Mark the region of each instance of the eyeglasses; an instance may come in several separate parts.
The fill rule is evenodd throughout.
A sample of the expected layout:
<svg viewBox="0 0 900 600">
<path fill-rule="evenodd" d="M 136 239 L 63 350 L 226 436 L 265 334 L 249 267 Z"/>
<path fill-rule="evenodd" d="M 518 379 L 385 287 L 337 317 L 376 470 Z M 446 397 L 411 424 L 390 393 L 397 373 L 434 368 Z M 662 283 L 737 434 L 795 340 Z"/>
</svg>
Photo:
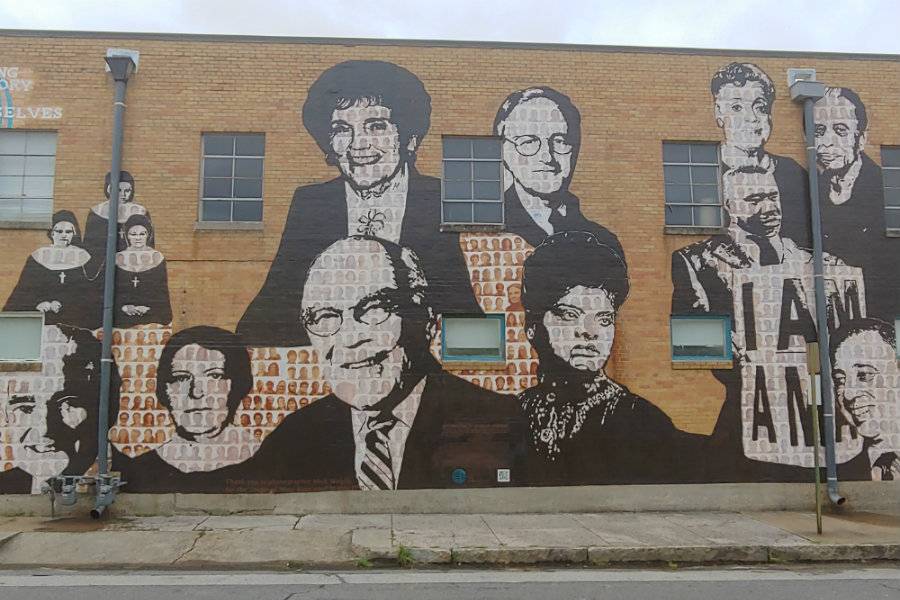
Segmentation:
<svg viewBox="0 0 900 600">
<path fill-rule="evenodd" d="M 543 142 L 540 137 L 533 135 L 520 136 L 515 140 L 507 138 L 503 138 L 505 141 L 513 144 L 520 155 L 527 157 L 533 156 L 537 154 L 541 148 Z M 573 149 L 573 145 L 567 141 L 565 137 L 561 135 L 554 135 L 546 139 L 549 145 L 550 153 L 558 155 L 566 155 L 571 153 Z"/>
<path fill-rule="evenodd" d="M 309 333 L 321 337 L 329 337 L 336 334 L 341 328 L 344 322 L 344 313 L 351 311 L 354 321 L 373 327 L 382 324 L 391 316 L 397 313 L 398 305 L 390 291 L 396 292 L 396 290 L 383 290 L 363 299 L 354 306 L 342 310 L 330 307 L 307 311 L 303 316 L 304 325 Z"/>
</svg>

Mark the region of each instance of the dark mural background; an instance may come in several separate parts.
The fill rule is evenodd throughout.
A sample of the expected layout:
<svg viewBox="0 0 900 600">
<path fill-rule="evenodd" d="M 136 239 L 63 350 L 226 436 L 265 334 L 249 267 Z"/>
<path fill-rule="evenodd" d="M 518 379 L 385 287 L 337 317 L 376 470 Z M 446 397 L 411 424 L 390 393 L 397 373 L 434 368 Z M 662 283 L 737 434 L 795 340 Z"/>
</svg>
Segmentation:
<svg viewBox="0 0 900 600">
<path fill-rule="evenodd" d="M 579 198 L 571 192 L 586 123 L 571 97 L 541 84 L 510 92 L 484 130 L 503 139 L 505 229 L 501 232 L 441 233 L 440 180 L 416 169 L 417 152 L 430 129 L 432 97 L 416 74 L 389 62 L 353 60 L 323 70 L 302 101 L 302 123 L 334 171 L 333 180 L 297 187 L 268 276 L 233 332 L 206 325 L 173 331 L 166 258 L 155 248 L 157 231 L 137 192 L 142 182 L 123 172 L 119 190 L 89 211 L 83 227 L 71 211 L 56 212 L 45 243 L 29 256 L 4 310 L 40 311 L 46 315 L 41 373 L 0 373 L 3 468 L 0 492 L 34 494 L 49 477 L 88 472 L 96 449 L 96 420 L 109 419 L 113 467 L 123 471 L 127 492 L 382 489 L 469 486 L 792 480 L 810 481 L 813 458 L 805 343 L 815 338 L 806 172 L 794 160 L 767 152 L 776 88 L 766 72 L 749 62 L 724 65 L 710 80 L 712 118 L 722 130 L 720 186 L 727 220 L 722 232 L 672 253 L 672 315 L 730 315 L 735 366 L 717 372 L 725 404 L 710 437 L 680 431 L 654 402 L 628 390 L 629 373 L 611 374 L 618 316 L 632 290 L 629 269 L 640 268 L 640 248 L 623 248 L 614 231 L 583 216 Z M 817 166 L 821 175 L 829 317 L 838 413 L 838 459 L 844 479 L 889 479 L 900 476 L 900 386 L 892 321 L 899 312 L 898 239 L 886 237 L 880 168 L 865 154 L 869 121 L 863 100 L 850 89 L 832 87 L 816 108 Z M 507 359 L 502 369 L 446 371 L 439 362 L 441 314 L 504 314 Z M 112 414 L 101 416 L 96 411 L 102 261 L 109 201 L 120 202 L 113 350 L 118 376 Z M 509 481 L 498 482 L 498 470 L 509 470 Z"/>
</svg>

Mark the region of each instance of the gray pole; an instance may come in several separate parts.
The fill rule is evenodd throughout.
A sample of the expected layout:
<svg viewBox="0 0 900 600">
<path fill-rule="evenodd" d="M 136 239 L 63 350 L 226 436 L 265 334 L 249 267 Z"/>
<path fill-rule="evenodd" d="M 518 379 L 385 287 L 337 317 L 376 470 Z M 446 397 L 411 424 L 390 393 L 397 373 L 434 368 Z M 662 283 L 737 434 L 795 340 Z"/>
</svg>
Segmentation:
<svg viewBox="0 0 900 600">
<path fill-rule="evenodd" d="M 118 238 L 118 222 L 119 190 L 123 136 L 123 124 L 127 81 L 134 63 L 130 57 L 107 58 L 115 83 L 114 112 L 108 220 L 104 268 L 103 327 L 98 427 L 98 473 L 96 485 L 97 493 L 95 507 L 90 515 L 97 519 L 114 500 L 117 484 L 110 485 L 108 459 L 109 445 L 108 441 L 110 401 L 111 373 L 113 360 L 111 351 L 115 295 L 115 262 Z"/>
<path fill-rule="evenodd" d="M 821 393 L 823 407 L 827 487 L 829 498 L 835 505 L 842 505 L 846 500 L 838 493 L 837 484 L 835 438 L 835 413 L 833 391 L 832 387 L 829 331 L 826 312 L 826 300 L 824 284 L 824 266 L 818 176 L 816 162 L 814 109 L 815 99 L 807 96 L 804 100 L 804 118 L 809 182 L 813 249 L 814 277 L 817 328 L 818 332 Z M 817 445 L 814 452 L 818 452 Z"/>
</svg>

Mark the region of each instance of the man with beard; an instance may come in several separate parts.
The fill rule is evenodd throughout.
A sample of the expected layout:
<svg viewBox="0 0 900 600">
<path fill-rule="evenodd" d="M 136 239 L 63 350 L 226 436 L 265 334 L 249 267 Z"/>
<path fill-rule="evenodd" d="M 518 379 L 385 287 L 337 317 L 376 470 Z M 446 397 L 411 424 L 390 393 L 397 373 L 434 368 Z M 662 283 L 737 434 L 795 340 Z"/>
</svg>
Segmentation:
<svg viewBox="0 0 900 600">
<path fill-rule="evenodd" d="M 243 470 L 255 480 L 269 480 L 277 490 L 349 489 L 382 490 L 452 486 L 451 473 L 459 467 L 467 471 L 467 486 L 484 486 L 496 483 L 496 468 L 511 468 L 514 482 L 519 472 L 515 464 L 521 433 L 514 400 L 478 387 L 444 371 L 428 351 L 436 330 L 436 315 L 429 298 L 430 289 L 418 257 L 412 251 L 389 241 L 359 235 L 333 243 L 313 261 L 304 284 L 300 307 L 301 323 L 309 334 L 331 394 L 284 419 Z"/>
<path fill-rule="evenodd" d="M 313 259 L 332 243 L 349 235 L 373 235 L 413 249 L 422 259 L 432 278 L 442 284 L 433 301 L 438 312 L 481 312 L 475 300 L 459 243 L 459 233 L 441 232 L 441 181 L 422 175 L 415 169 L 416 153 L 430 126 L 431 99 L 420 80 L 411 72 L 396 65 L 379 61 L 348 61 L 325 70 L 310 88 L 302 112 L 304 125 L 324 153 L 327 164 L 338 167 L 339 177 L 328 182 L 301 187 L 295 191 L 279 248 L 265 282 L 239 322 L 237 331 L 250 346 L 308 346 L 308 333 L 300 323 L 297 300 Z"/>
<path fill-rule="evenodd" d="M 867 315 L 891 322 L 900 312 L 900 239 L 887 237 L 882 173 L 880 167 L 864 152 L 869 124 L 865 106 L 857 94 L 849 88 L 828 88 L 824 97 L 816 102 L 814 110 L 817 165 L 820 175 L 820 200 L 824 250 L 863 270 L 867 294 Z"/>
</svg>

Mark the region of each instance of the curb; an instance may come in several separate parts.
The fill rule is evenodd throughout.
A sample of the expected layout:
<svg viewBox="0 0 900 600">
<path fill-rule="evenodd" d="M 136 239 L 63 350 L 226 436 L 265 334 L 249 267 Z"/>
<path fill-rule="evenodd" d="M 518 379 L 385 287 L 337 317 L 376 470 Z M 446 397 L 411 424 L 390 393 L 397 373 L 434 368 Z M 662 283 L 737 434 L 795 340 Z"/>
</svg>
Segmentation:
<svg viewBox="0 0 900 600">
<path fill-rule="evenodd" d="M 679 563 L 684 564 L 755 564 L 796 562 L 900 561 L 900 544 L 812 544 L 808 545 L 732 545 L 631 547 L 627 546 L 605 547 L 465 547 L 405 547 L 412 562 L 423 565 L 485 565 L 508 566 L 512 565 L 561 564 L 604 566 L 627 564 Z M 352 550 L 360 558 L 382 561 L 396 561 L 401 547 L 382 543 L 375 547 L 369 547 L 354 535 Z"/>
</svg>

